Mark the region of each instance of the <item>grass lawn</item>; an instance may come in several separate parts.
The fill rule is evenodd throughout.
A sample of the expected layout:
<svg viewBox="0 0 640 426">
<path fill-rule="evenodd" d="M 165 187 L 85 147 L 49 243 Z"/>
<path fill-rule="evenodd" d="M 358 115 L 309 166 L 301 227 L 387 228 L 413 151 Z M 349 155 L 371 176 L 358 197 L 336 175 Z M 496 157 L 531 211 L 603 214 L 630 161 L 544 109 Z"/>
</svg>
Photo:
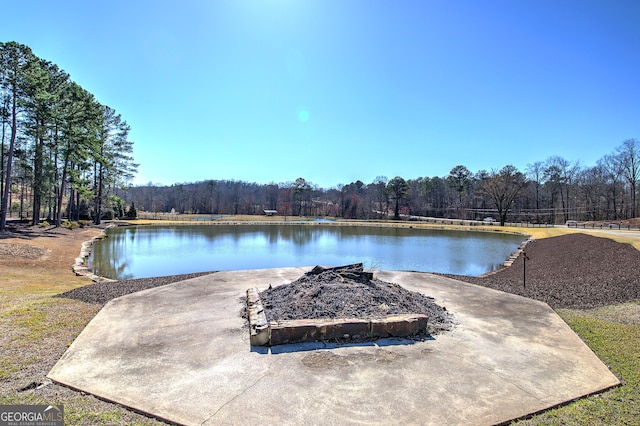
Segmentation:
<svg viewBox="0 0 640 426">
<path fill-rule="evenodd" d="M 567 323 L 617 376 L 622 379 L 623 385 L 605 392 L 575 401 L 564 406 L 544 412 L 526 420 L 516 423 L 526 425 L 640 425 L 640 301 L 610 306 L 589 310 L 578 310 L 558 309 L 558 313 Z"/>
</svg>

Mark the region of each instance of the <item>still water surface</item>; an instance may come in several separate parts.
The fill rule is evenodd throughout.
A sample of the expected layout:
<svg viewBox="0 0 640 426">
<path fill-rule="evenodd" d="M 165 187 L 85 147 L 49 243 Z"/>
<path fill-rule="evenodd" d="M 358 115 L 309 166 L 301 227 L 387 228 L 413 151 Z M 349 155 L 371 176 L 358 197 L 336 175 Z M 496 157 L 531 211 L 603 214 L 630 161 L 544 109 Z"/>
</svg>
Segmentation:
<svg viewBox="0 0 640 426">
<path fill-rule="evenodd" d="M 231 270 L 320 265 L 329 266 L 363 262 L 366 268 L 394 270 L 409 270 L 470 275 L 478 275 L 497 269 L 525 238 L 521 236 L 508 234 L 460 231 L 296 224 L 292 225 L 205 225 L 175 226 L 135 226 L 109 229 L 107 238 L 95 244 L 88 262 L 90 269 L 98 275 L 115 279 L 130 279 L 219 270 Z"/>
</svg>

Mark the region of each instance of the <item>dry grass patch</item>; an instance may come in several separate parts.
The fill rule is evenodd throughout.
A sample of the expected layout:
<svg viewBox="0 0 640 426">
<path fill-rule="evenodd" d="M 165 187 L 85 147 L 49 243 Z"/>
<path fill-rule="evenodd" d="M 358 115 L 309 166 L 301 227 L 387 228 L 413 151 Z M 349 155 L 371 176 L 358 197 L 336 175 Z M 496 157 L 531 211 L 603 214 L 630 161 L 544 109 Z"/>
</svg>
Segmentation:
<svg viewBox="0 0 640 426">
<path fill-rule="evenodd" d="M 85 229 L 67 230 L 26 227 L 15 233 L 0 234 L 0 274 L 2 281 L 0 288 L 0 381 L 0 404 L 65 404 L 65 423 L 76 425 L 157 425 L 161 423 L 123 408 L 48 382 L 46 375 L 72 342 L 99 310 L 100 306 L 69 299 L 55 298 L 51 296 L 92 283 L 88 279 L 74 276 L 70 268 L 79 252 L 82 242 L 87 241 L 100 234 L 100 229 Z"/>
<path fill-rule="evenodd" d="M 53 384 L 46 379 L 46 375 L 64 353 L 68 347 L 100 309 L 99 305 L 88 304 L 75 300 L 32 294 L 24 294 L 18 297 L 5 297 L 6 302 L 0 311 L 0 351 L 3 355 L 0 359 L 0 404 L 65 404 L 65 420 L 67 424 L 82 425 L 158 425 L 162 423 L 130 411 L 123 407 L 102 401 L 92 396 Z"/>
<path fill-rule="evenodd" d="M 56 299 L 47 297 L 27 298 L 14 302 L 12 306 L 4 308 L 0 313 L 0 344 L 5 355 L 0 370 L 0 377 L 11 379 L 0 384 L 0 389 L 7 392 L 21 388 L 32 382 L 41 382 L 66 349 L 98 311 L 100 307 L 66 299 Z"/>
<path fill-rule="evenodd" d="M 602 320 L 614 323 L 633 325 L 640 325 L 640 300 L 617 305 L 613 305 L 580 311 L 580 312 L 584 317 Z"/>
</svg>

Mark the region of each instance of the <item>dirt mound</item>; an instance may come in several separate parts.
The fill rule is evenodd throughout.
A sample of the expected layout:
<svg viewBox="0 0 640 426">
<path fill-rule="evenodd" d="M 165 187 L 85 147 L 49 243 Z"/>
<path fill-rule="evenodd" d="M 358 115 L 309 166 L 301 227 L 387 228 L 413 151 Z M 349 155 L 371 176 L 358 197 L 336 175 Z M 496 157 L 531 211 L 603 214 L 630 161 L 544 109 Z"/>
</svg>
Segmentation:
<svg viewBox="0 0 640 426">
<path fill-rule="evenodd" d="M 607 238 L 601 238 L 578 233 L 537 240 L 527 245 L 526 281 L 523 256 L 519 256 L 511 266 L 487 277 L 473 277 L 442 274 L 459 280 L 543 301 L 555 308 L 571 308 L 586 309 L 640 299 L 640 252 L 630 245 L 619 243 Z"/>
<path fill-rule="evenodd" d="M 450 329 L 453 323 L 453 318 L 445 309 L 434 302 L 433 298 L 405 289 L 399 285 L 373 278 L 373 274 L 364 271 L 362 263 L 343 267 L 329 268 L 316 267 L 292 283 L 267 289 L 260 294 L 264 310 L 268 321 L 277 320 L 334 318 L 378 318 L 396 314 L 423 314 L 428 316 L 429 331 L 433 333 Z"/>
</svg>

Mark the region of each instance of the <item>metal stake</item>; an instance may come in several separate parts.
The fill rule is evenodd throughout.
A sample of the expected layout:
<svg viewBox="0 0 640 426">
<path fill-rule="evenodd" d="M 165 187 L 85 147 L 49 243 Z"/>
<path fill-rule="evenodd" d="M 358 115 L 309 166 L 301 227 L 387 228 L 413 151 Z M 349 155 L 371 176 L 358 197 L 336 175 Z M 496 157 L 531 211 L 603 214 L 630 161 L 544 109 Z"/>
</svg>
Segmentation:
<svg viewBox="0 0 640 426">
<path fill-rule="evenodd" d="M 526 289 L 526 261 L 530 259 L 529 258 L 526 253 L 526 252 L 523 251 L 523 289 Z"/>
</svg>

